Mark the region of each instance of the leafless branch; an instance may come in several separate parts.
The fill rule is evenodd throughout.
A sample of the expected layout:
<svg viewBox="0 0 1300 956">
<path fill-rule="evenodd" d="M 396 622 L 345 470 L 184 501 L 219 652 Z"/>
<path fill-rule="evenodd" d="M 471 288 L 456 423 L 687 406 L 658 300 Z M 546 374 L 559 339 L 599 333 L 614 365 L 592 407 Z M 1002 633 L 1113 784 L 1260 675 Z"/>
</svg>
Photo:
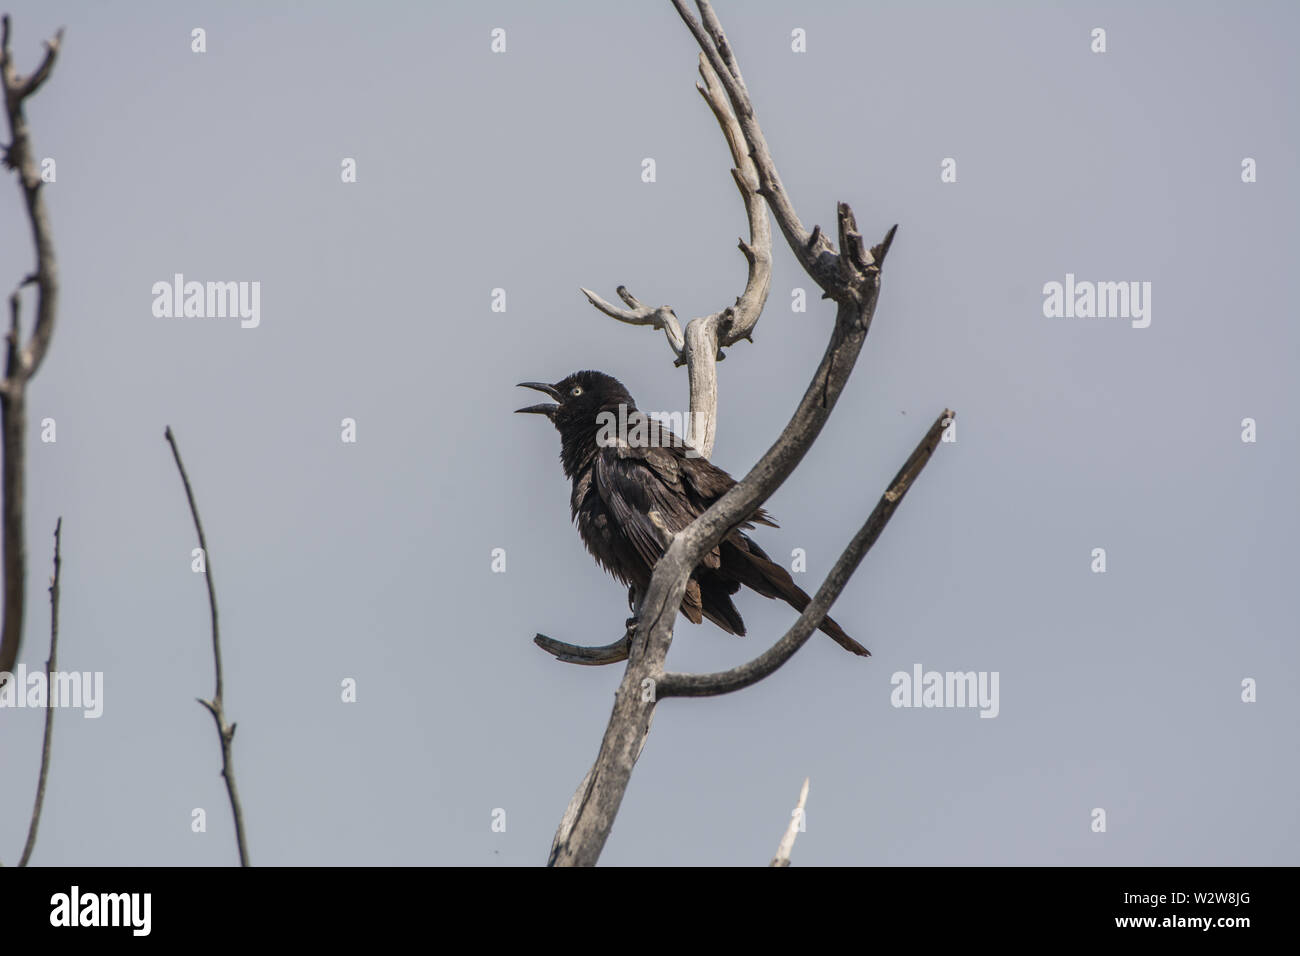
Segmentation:
<svg viewBox="0 0 1300 956">
<path fill-rule="evenodd" d="M 570 842 L 571 832 L 581 813 L 585 810 L 592 793 L 601 790 L 596 785 L 595 775 L 599 767 L 599 762 L 588 771 L 580 783 L 569 803 L 554 837 L 548 860 L 548 866 L 567 865 L 563 857 L 571 851 Z M 647 739 L 650 725 L 653 721 L 653 710 L 648 715 L 645 730 L 640 739 L 640 743 L 632 757 L 633 763 L 638 759 Z"/>
<path fill-rule="evenodd" d="M 223 708 L 223 672 L 217 607 L 210 555 L 191 485 L 170 426 L 165 429 L 165 437 L 171 448 L 183 485 L 196 529 L 205 567 L 205 575 L 210 607 L 215 673 L 215 691 L 211 701 L 199 698 L 199 702 L 212 714 L 219 734 L 222 754 L 222 775 L 225 780 L 235 825 L 240 862 L 241 866 L 249 866 L 242 808 L 236 784 L 232 755 L 233 741 L 236 725 L 227 723 Z"/>
<path fill-rule="evenodd" d="M 541 634 L 536 634 L 533 642 L 562 662 L 593 666 L 616 663 L 627 660 L 631 644 L 631 629 L 622 638 L 610 644 L 595 647 L 569 644 L 558 641 Z"/>
<path fill-rule="evenodd" d="M 683 0 L 671 0 L 721 81 L 735 114 L 757 171 L 759 194 L 765 198 L 784 236 L 803 267 L 827 293 L 832 293 L 832 286 L 840 286 L 835 280 L 838 259 L 830 243 L 816 226 L 811 234 L 805 229 L 781 183 L 767 143 L 757 121 L 747 88 L 721 25 L 707 0 L 699 3 L 703 25 L 687 10 Z"/>
<path fill-rule="evenodd" d="M 836 207 L 840 254 L 818 228 L 807 234 L 783 191 L 731 48 L 707 0 L 698 0 L 704 26 L 693 18 L 679 0 L 673 1 L 726 93 L 757 178 L 757 187 L 802 265 L 837 304 L 835 323 L 825 353 L 793 415 L 779 437 L 747 475 L 669 543 L 640 599 L 627 665 L 595 764 L 572 800 L 551 849 L 550 865 L 595 865 L 609 835 L 634 766 L 643 748 L 664 683 L 681 694 L 696 675 L 666 675 L 663 666 L 688 578 L 705 553 L 763 504 L 793 471 L 816 440 L 849 378 L 872 322 L 880 288 L 880 275 L 896 226 L 873 249 L 865 249 L 851 209 L 843 202 Z M 790 633 L 771 651 L 726 680 L 754 682 L 774 670 L 805 641 L 814 623 L 821 620 L 933 449 L 924 442 L 886 493 L 886 500 L 868 520 Z M 686 361 L 704 354 L 703 345 L 717 340 L 719 313 L 687 325 Z M 692 411 L 696 402 L 696 380 L 692 376 Z M 710 77 L 705 71 L 705 96 L 709 100 Z M 692 326 L 702 330 L 693 344 Z M 706 682 L 720 675 L 701 675 Z M 716 388 L 716 377 L 704 385 Z"/>
<path fill-rule="evenodd" d="M 752 341 L 752 331 L 761 314 L 770 288 L 772 259 L 772 237 L 766 206 L 760 194 L 760 181 L 740 124 L 733 114 L 725 92 L 708 60 L 701 54 L 699 68 L 703 83 L 696 85 L 724 134 L 735 165 L 731 172 L 743 200 L 750 229 L 750 241 L 740 240 L 738 245 L 748 264 L 746 287 L 733 304 L 720 311 L 690 320 L 683 335 L 674 311 L 667 305 L 652 309 L 642 305 L 621 285 L 616 291 L 628 306 L 626 310 L 613 305 L 586 288 L 581 289 L 593 306 L 605 314 L 629 324 L 647 325 L 664 330 L 675 356 L 675 364 L 688 366 L 690 414 L 684 439 L 705 458 L 711 456 L 716 437 L 717 411 L 717 383 L 716 362 L 724 357 L 722 349 L 743 339 Z"/>
<path fill-rule="evenodd" d="M 750 227 L 750 241 L 739 240 L 739 247 L 748 262 L 748 275 L 745 288 L 734 305 L 723 312 L 719 338 L 719 346 L 729 346 L 743 339 L 748 339 L 763 310 L 770 287 L 772 260 L 772 236 L 766 206 L 759 192 L 758 176 L 740 125 L 730 109 L 724 90 L 705 56 L 700 54 L 699 71 L 705 83 L 696 86 L 714 114 L 727 141 L 735 166 L 731 172 L 742 197 Z"/>
<path fill-rule="evenodd" d="M 796 808 L 791 814 L 791 819 L 777 849 L 776 854 L 770 863 L 769 867 L 790 867 L 790 854 L 800 829 L 800 823 L 803 818 L 810 782 L 807 777 L 803 783 Z"/>
<path fill-rule="evenodd" d="M 35 846 L 45 794 L 51 755 L 52 733 L 55 705 L 50 695 L 54 686 L 54 676 L 57 665 L 57 651 L 61 566 L 61 517 L 57 520 L 54 536 L 53 574 L 49 590 L 51 605 L 51 638 L 49 655 L 46 663 L 47 697 L 42 755 L 35 801 L 27 838 L 18 866 L 23 867 L 27 866 Z"/>
<path fill-rule="evenodd" d="M 44 201 L 40 171 L 32 149 L 23 103 L 41 87 L 52 72 L 64 34 L 62 28 L 45 45 L 45 55 L 38 69 L 26 78 L 19 74 L 9 49 L 9 21 L 7 15 L 3 20 L 3 38 L 0 42 L 0 73 L 3 77 L 5 103 L 10 133 L 10 142 L 5 154 L 4 164 L 18 173 L 30 223 L 37 256 L 35 272 L 23 279 L 19 286 L 35 283 L 38 290 L 36 317 L 31 339 L 22 352 L 21 372 L 24 379 L 30 379 L 38 369 L 48 348 L 57 310 L 58 292 L 57 267 L 51 231 Z"/>
<path fill-rule="evenodd" d="M 801 648 L 823 618 L 866 554 L 870 550 L 940 441 L 944 431 L 953 420 L 954 412 L 946 409 L 937 419 L 882 496 L 876 507 L 841 555 L 812 601 L 787 633 L 765 653 L 745 664 L 727 671 L 709 674 L 683 674 L 668 672 L 659 679 L 657 689 L 659 698 L 714 696 L 734 692 L 756 683 L 777 670 Z"/>
<path fill-rule="evenodd" d="M 592 776 L 596 769 L 594 765 L 583 778 L 566 808 L 554 837 L 548 860 L 548 866 L 554 866 L 561 848 L 567 846 L 573 826 L 591 793 Z"/>
<path fill-rule="evenodd" d="M 663 330 L 669 344 L 680 365 L 684 341 L 679 323 L 672 309 L 666 305 L 653 308 L 643 305 L 622 285 L 615 290 L 623 300 L 628 304 L 628 308 L 620 308 L 610 303 L 594 292 L 585 288 L 580 289 L 594 307 L 605 314 L 625 323 L 635 325 L 648 325 L 658 330 Z"/>
<path fill-rule="evenodd" d="M 19 319 L 21 300 L 18 289 L 10 297 L 10 322 L 4 377 L 0 384 L 0 446 L 3 450 L 1 522 L 3 526 L 4 599 L 3 623 L 0 627 L 0 674 L 10 674 L 19 654 L 24 623 L 26 558 L 24 514 L 25 490 L 26 386 L 41 365 L 52 337 L 56 317 L 59 287 L 55 252 L 38 168 L 31 142 L 23 103 L 47 81 L 56 60 L 63 33 L 62 29 L 47 43 L 43 62 L 29 77 L 20 76 L 10 50 L 10 20 L 6 14 L 0 22 L 0 84 L 3 90 L 10 142 L 3 149 L 3 166 L 16 171 L 25 204 L 36 251 L 36 269 L 19 283 L 19 289 L 28 284 L 37 285 L 36 312 L 30 341 L 23 346 Z"/>
</svg>

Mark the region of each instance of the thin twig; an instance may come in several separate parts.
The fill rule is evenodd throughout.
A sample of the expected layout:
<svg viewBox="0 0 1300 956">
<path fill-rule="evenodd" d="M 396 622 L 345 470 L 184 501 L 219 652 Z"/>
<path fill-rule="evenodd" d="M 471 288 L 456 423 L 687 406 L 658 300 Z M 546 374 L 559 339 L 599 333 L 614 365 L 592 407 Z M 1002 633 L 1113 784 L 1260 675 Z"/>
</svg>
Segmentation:
<svg viewBox="0 0 1300 956">
<path fill-rule="evenodd" d="M 222 775 L 225 780 L 234 819 L 241 867 L 249 864 L 242 809 L 236 785 L 232 756 L 232 748 L 236 725 L 226 723 L 223 707 L 223 673 L 218 618 L 218 612 L 209 551 L 191 485 L 170 426 L 165 429 L 165 437 L 170 446 L 182 480 L 196 529 L 203 558 L 211 615 L 213 648 L 215 669 L 215 692 L 211 700 L 197 699 L 213 716 L 220 738 L 222 754 Z"/>
<path fill-rule="evenodd" d="M 51 638 L 49 655 L 46 664 L 47 698 L 42 755 L 35 801 L 27 838 L 18 866 L 23 867 L 27 866 L 35 845 L 45 794 L 51 754 L 52 733 L 55 705 L 52 696 L 57 659 L 61 562 L 61 516 L 56 522 L 54 542 L 53 574 L 49 590 L 51 605 Z"/>
</svg>

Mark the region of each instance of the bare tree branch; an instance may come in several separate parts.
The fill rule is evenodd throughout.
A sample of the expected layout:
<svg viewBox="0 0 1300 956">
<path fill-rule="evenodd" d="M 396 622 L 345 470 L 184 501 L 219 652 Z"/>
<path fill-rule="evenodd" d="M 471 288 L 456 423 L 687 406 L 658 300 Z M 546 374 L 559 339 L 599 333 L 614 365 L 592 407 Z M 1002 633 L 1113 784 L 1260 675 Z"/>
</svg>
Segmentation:
<svg viewBox="0 0 1300 956">
<path fill-rule="evenodd" d="M 5 154 L 4 164 L 18 173 L 28 214 L 37 256 L 35 272 L 24 278 L 21 285 L 36 284 L 38 289 L 36 318 L 31 339 L 22 354 L 22 375 L 27 380 L 37 371 L 48 348 L 56 315 L 59 289 L 53 240 L 43 196 L 41 174 L 31 146 L 24 109 L 24 101 L 42 86 L 54 67 L 63 36 L 62 28 L 45 45 L 45 57 L 35 72 L 26 78 L 19 75 L 9 49 L 9 21 L 7 15 L 3 20 L 3 37 L 0 41 L 0 72 L 3 76 L 4 95 L 11 139 Z"/>
<path fill-rule="evenodd" d="M 697 0 L 708 31 L 686 11 L 680 0 L 672 0 L 728 95 L 747 150 L 757 171 L 758 189 L 804 267 L 838 305 L 835 322 L 825 353 L 793 415 L 779 437 L 747 475 L 670 542 L 637 606 L 637 621 L 627 665 L 595 764 L 576 794 L 555 837 L 549 864 L 558 866 L 595 865 L 608 837 L 634 767 L 644 745 L 665 674 L 663 666 L 688 578 L 705 553 L 762 505 L 793 471 L 815 441 L 845 387 L 871 324 L 879 294 L 881 269 L 897 228 L 893 227 L 873 249 L 865 250 L 851 208 L 838 204 L 837 221 L 842 250 L 838 255 L 819 229 L 806 233 L 781 187 L 731 49 L 707 0 Z M 874 524 L 870 518 L 805 613 L 810 621 L 819 621 L 898 502 L 898 488 L 889 489 L 897 497 Z M 718 313 L 702 328 L 701 345 L 717 334 Z M 905 491 L 916 471 L 905 466 L 895 484 Z M 781 647 L 807 639 L 793 629 Z M 692 361 L 691 322 L 687 330 L 687 360 Z M 780 662 L 760 657 L 769 674 Z M 673 675 L 679 689 L 691 675 Z M 692 378 L 692 410 L 697 401 Z"/>
<path fill-rule="evenodd" d="M 796 808 L 791 814 L 791 819 L 777 849 L 776 854 L 770 863 L 769 867 L 790 867 L 790 854 L 800 829 L 800 823 L 803 817 L 810 782 L 807 777 L 803 783 Z"/>
<path fill-rule="evenodd" d="M 816 226 L 811 234 L 805 229 L 781 183 L 767 143 L 758 124 L 748 92 L 733 53 L 717 18 L 707 0 L 698 3 L 704 26 L 687 10 L 682 0 L 671 0 L 718 76 L 728 96 L 757 171 L 759 194 L 766 199 L 787 242 L 804 268 L 829 294 L 833 291 L 827 284 L 836 285 L 831 275 L 836 269 L 836 256 L 830 243 Z"/>
<path fill-rule="evenodd" d="M 26 559 L 24 514 L 25 490 L 26 386 L 41 365 L 51 340 L 56 318 L 59 287 L 54 246 L 43 194 L 41 177 L 31 144 L 23 102 L 43 85 L 54 67 L 63 33 L 62 29 L 47 43 L 45 57 L 37 70 L 27 77 L 19 75 L 10 50 L 10 20 L 6 14 L 0 22 L 0 72 L 10 139 L 3 151 L 3 164 L 17 173 L 30 224 L 36 255 L 36 269 L 19 283 L 19 289 L 28 284 L 37 285 L 36 314 L 30 341 L 23 346 L 19 318 L 21 299 L 17 289 L 10 297 L 11 318 L 4 379 L 0 383 L 0 445 L 3 451 L 3 469 L 0 473 L 4 572 L 4 600 L 3 623 L 0 627 L 0 674 L 10 674 L 20 652 L 24 620 Z"/>
<path fill-rule="evenodd" d="M 812 601 L 787 633 L 767 651 L 750 662 L 723 672 L 704 674 L 665 673 L 659 680 L 657 689 L 659 698 L 714 696 L 733 692 L 752 685 L 774 672 L 799 650 L 814 631 L 876 540 L 939 443 L 945 430 L 955 417 L 953 411 L 945 410 L 934 423 L 885 491 L 876 507 L 841 555 Z"/>
<path fill-rule="evenodd" d="M 665 332 L 667 340 L 677 359 L 681 365 L 684 340 L 679 323 L 672 309 L 667 306 L 651 308 L 640 303 L 625 287 L 620 285 L 616 291 L 629 307 L 625 309 L 613 305 L 594 292 L 585 288 L 580 289 L 592 305 L 605 314 L 625 323 L 635 325 L 648 325 Z"/>
<path fill-rule="evenodd" d="M 590 769 L 579 785 L 566 809 L 554 838 L 548 860 L 548 866 L 564 865 L 561 854 L 568 854 L 571 831 L 596 787 L 594 775 L 599 767 L 598 763 Z M 633 758 L 634 762 L 638 759 L 648 736 L 649 728 L 653 721 L 653 710 L 648 716 L 645 731 L 641 736 L 640 743 Z"/>
<path fill-rule="evenodd" d="M 45 794 L 51 755 L 52 733 L 55 705 L 51 696 L 57 664 L 57 651 L 61 566 L 61 517 L 57 520 L 54 535 L 54 545 L 53 574 L 49 590 L 51 605 L 51 636 L 49 656 L 46 663 L 47 697 L 42 755 L 35 801 L 27 838 L 18 866 L 23 867 L 27 866 L 35 846 Z"/>
<path fill-rule="evenodd" d="M 548 866 L 555 865 L 560 848 L 566 845 L 573 826 L 591 791 L 592 775 L 595 771 L 594 765 L 583 778 L 565 810 L 554 837 L 548 860 Z"/>
<path fill-rule="evenodd" d="M 212 715 L 219 733 L 222 755 L 222 775 L 225 780 L 235 825 L 241 867 L 249 864 L 242 809 L 236 784 L 232 755 L 233 741 L 236 725 L 227 723 L 223 708 L 223 672 L 217 607 L 210 555 L 191 485 L 172 432 L 169 426 L 165 430 L 165 437 L 171 448 L 184 488 L 196 529 L 203 556 L 207 589 L 209 598 L 215 671 L 215 691 L 211 700 L 197 699 Z"/>
<path fill-rule="evenodd" d="M 716 437 L 717 411 L 717 378 L 716 363 L 722 354 L 718 348 L 720 313 L 693 319 L 687 326 L 685 335 L 686 343 L 683 356 L 688 368 L 689 394 L 689 415 L 684 440 L 687 446 L 696 450 L 704 459 L 711 456 Z"/>
<path fill-rule="evenodd" d="M 744 203 L 750 227 L 750 241 L 739 240 L 739 247 L 749 265 L 746 287 L 734 305 L 723 312 L 720 346 L 729 346 L 743 339 L 748 339 L 763 310 L 770 287 L 772 260 L 772 236 L 766 206 L 759 192 L 758 176 L 741 128 L 731 110 L 718 78 L 705 56 L 701 53 L 698 67 L 705 84 L 696 87 L 714 114 L 726 138 L 735 166 L 731 171 Z"/>
<path fill-rule="evenodd" d="M 628 658 L 631 642 L 632 629 L 629 629 L 622 638 L 610 644 L 595 647 L 567 644 L 540 634 L 535 634 L 534 643 L 563 662 L 585 665 L 602 665 L 620 662 Z"/>
<path fill-rule="evenodd" d="M 772 237 L 766 206 L 760 194 L 760 181 L 740 124 L 729 107 L 727 96 L 708 60 L 701 54 L 699 68 L 704 83 L 696 86 L 714 115 L 726 139 L 735 165 L 731 172 L 743 200 L 750 229 L 750 239 L 738 241 L 749 267 L 745 288 L 734 304 L 720 311 L 690 320 L 683 335 L 673 310 L 665 305 L 654 309 L 643 306 L 621 285 L 617 292 L 630 308 L 620 309 L 585 288 L 581 291 L 598 310 L 627 324 L 648 325 L 664 330 L 676 358 L 675 365 L 687 365 L 689 380 L 689 414 L 684 440 L 704 457 L 711 456 L 716 437 L 717 411 L 717 383 L 716 362 L 724 357 L 722 349 L 743 339 L 752 341 L 752 332 L 764 307 L 770 287 L 772 259 Z"/>
</svg>

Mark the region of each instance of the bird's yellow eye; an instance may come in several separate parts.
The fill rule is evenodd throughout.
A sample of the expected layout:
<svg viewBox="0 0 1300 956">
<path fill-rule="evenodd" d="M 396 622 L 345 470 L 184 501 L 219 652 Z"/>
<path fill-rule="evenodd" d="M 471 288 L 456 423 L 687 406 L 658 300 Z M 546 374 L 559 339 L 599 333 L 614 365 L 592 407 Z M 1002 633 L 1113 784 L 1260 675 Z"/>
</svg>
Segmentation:
<svg viewBox="0 0 1300 956">
<path fill-rule="evenodd" d="M 581 396 L 583 392 L 582 386 L 576 385 L 570 390 L 570 395 L 575 398 Z"/>
</svg>

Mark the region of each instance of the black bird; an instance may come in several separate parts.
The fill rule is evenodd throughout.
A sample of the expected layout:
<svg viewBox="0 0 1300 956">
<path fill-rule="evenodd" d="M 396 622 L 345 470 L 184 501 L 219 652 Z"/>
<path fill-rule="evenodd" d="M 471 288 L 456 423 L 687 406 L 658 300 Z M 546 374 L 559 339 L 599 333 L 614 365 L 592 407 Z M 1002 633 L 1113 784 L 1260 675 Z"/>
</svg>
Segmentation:
<svg viewBox="0 0 1300 956">
<path fill-rule="evenodd" d="M 554 384 L 526 382 L 519 385 L 544 392 L 556 401 L 520 408 L 517 412 L 547 415 L 560 432 L 563 469 L 572 482 L 571 511 L 584 543 L 599 564 L 630 588 L 630 598 L 636 604 L 648 586 L 654 568 L 672 535 L 682 530 L 736 483 L 729 474 L 689 450 L 669 429 L 638 412 L 631 396 L 619 380 L 598 371 L 580 371 Z M 800 612 L 811 602 L 809 596 L 744 532 L 757 524 L 778 526 L 762 508 L 726 536 L 692 572 L 681 606 L 682 613 L 695 624 L 706 618 L 731 634 L 745 635 L 745 625 L 731 598 L 743 585 L 769 598 L 780 598 Z M 864 657 L 870 652 L 851 638 L 828 615 L 818 627 L 846 649 Z M 617 426 L 621 420 L 626 425 L 620 441 Z"/>
</svg>

